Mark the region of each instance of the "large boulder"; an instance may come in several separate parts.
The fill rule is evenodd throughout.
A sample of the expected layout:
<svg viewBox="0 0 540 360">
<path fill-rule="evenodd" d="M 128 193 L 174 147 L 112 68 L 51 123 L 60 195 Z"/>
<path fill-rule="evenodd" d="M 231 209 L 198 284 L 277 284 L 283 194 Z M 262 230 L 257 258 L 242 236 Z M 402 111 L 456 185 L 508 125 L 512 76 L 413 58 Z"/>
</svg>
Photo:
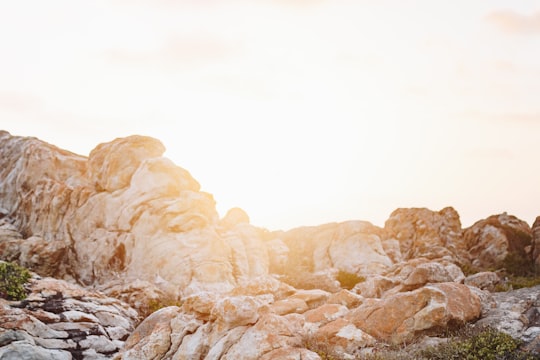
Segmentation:
<svg viewBox="0 0 540 360">
<path fill-rule="evenodd" d="M 508 334 L 522 341 L 526 344 L 525 348 L 531 352 L 538 354 L 540 353 L 540 286 L 528 288 L 524 288 L 507 292 L 492 293 L 493 300 L 492 304 L 486 310 L 486 314 L 474 325 L 481 328 L 488 326 Z"/>
<path fill-rule="evenodd" d="M 404 260 L 422 257 L 433 259 L 437 259 L 444 258 L 455 261 L 469 258 L 464 248 L 461 225 L 459 215 L 454 208 L 448 207 L 438 211 L 434 211 L 424 208 L 406 208 L 398 209 L 393 212 L 385 223 L 385 229 L 389 238 L 398 240 L 400 247 L 400 251 Z"/>
<path fill-rule="evenodd" d="M 532 238 L 531 229 L 527 223 L 519 219 L 514 216 L 505 213 L 498 215 L 494 215 L 479 221 L 464 231 L 464 238 L 465 244 L 471 256 L 471 264 L 473 268 L 483 270 L 488 270 L 505 268 L 508 272 L 521 275 L 532 269 L 533 265 L 533 255 L 531 254 L 532 242 Z"/>
<path fill-rule="evenodd" d="M 482 308 L 478 296 L 465 285 L 454 283 L 441 283 L 426 286 L 412 291 L 402 292 L 378 299 L 370 299 L 344 317 L 356 326 L 377 339 L 389 342 L 393 344 L 399 344 L 412 341 L 420 335 L 435 333 L 453 326 L 459 326 L 476 319 L 480 316 Z"/>
</svg>

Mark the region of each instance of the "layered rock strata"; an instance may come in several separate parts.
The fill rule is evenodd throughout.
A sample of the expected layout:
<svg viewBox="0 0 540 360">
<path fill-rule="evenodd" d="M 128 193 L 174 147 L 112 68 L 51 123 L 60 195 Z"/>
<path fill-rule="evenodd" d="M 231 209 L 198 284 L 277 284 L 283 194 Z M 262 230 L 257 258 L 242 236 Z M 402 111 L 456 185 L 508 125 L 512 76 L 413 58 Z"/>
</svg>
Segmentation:
<svg viewBox="0 0 540 360">
<path fill-rule="evenodd" d="M 124 347 L 124 342 L 134 330 L 139 318 L 136 311 L 123 302 L 60 280 L 35 276 L 28 285 L 29 295 L 24 301 L 7 301 L 0 298 L 0 359 L 56 359 L 60 360 L 81 359 L 109 359 Z"/>
</svg>

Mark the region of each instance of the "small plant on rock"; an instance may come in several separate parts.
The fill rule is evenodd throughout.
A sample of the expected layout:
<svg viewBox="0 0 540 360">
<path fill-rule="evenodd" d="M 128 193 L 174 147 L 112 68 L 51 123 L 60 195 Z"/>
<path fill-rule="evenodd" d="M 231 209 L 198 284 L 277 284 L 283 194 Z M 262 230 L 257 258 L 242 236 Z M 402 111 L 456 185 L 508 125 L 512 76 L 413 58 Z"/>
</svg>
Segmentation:
<svg viewBox="0 0 540 360">
<path fill-rule="evenodd" d="M 0 262 L 0 297 L 9 300 L 23 300 L 27 295 L 23 285 L 28 282 L 31 277 L 30 272 L 25 268 L 14 263 Z"/>
<path fill-rule="evenodd" d="M 357 284 L 361 282 L 365 281 L 365 278 L 356 274 L 347 272 L 342 270 L 341 269 L 337 275 L 337 279 L 341 285 L 344 289 L 351 290 Z"/>
</svg>

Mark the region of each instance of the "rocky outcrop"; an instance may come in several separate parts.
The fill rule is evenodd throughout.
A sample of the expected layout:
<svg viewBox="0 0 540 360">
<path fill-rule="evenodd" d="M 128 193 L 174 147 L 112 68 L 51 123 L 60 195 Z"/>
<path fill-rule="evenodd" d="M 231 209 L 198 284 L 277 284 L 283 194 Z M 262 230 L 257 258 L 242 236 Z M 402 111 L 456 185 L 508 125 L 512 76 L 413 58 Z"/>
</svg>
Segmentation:
<svg viewBox="0 0 540 360">
<path fill-rule="evenodd" d="M 4 302 L 0 330 L 0 351 L 13 351 L 38 358 L 194 359 L 319 359 L 313 344 L 323 344 L 326 352 L 349 359 L 380 343 L 402 344 L 480 319 L 488 319 L 490 311 L 506 301 L 490 295 L 501 279 L 498 272 L 485 272 L 465 277 L 463 270 L 513 264 L 508 260 L 523 259 L 532 265 L 538 245 L 526 223 L 506 214 L 488 218 L 463 231 L 457 212 L 452 207 L 436 211 L 425 209 L 399 209 L 393 212 L 382 229 L 362 220 L 273 232 L 250 225 L 246 212 L 235 207 L 220 220 L 211 195 L 201 191 L 198 182 L 186 171 L 162 156 L 165 147 L 156 139 L 135 135 L 98 145 L 86 159 L 32 138 L 15 137 L 0 131 L 0 254 L 4 260 L 15 261 L 45 276 L 53 276 L 102 291 L 114 301 L 97 292 L 86 292 L 80 286 L 45 278 L 35 280 L 30 298 L 17 304 Z M 144 321 L 134 329 L 136 315 L 122 300 L 136 308 Z M 536 331 L 524 325 L 516 337 Z M 535 315 L 524 310 L 533 325 Z"/>
<path fill-rule="evenodd" d="M 468 258 L 467 252 L 465 251 L 462 234 L 461 224 L 458 213 L 452 207 L 447 207 L 437 212 L 424 208 L 396 209 L 385 223 L 385 229 L 388 237 L 399 241 L 400 251 L 404 260 L 422 257 L 432 259 L 438 259 L 443 258 L 454 261 L 461 261 Z"/>
<path fill-rule="evenodd" d="M 466 247 L 471 256 L 471 265 L 476 268 L 485 270 L 505 268 L 514 273 L 531 269 L 533 262 L 531 251 L 532 245 L 531 229 L 527 223 L 513 216 L 504 213 L 499 215 L 494 215 L 479 221 L 469 228 L 464 231 L 464 239 Z"/>
<path fill-rule="evenodd" d="M 283 242 L 288 249 L 286 264 L 275 271 L 286 276 L 289 282 L 296 287 L 321 288 L 339 290 L 339 283 L 337 288 L 331 282 L 339 271 L 356 274 L 364 277 L 382 273 L 390 267 L 393 263 L 392 259 L 386 254 L 383 243 L 383 230 L 365 221 L 347 221 L 349 222 L 327 224 L 313 227 L 304 227 L 293 229 L 284 233 L 277 234 L 276 238 Z"/>
<path fill-rule="evenodd" d="M 526 350 L 538 354 L 540 353 L 540 285 L 535 287 L 519 289 L 514 291 L 493 293 L 491 302 L 485 304 L 486 310 L 486 314 L 474 325 L 478 327 L 489 326 L 504 332 L 526 343 Z"/>
<path fill-rule="evenodd" d="M 125 284 L 143 280 L 158 286 L 157 290 L 166 293 L 180 293 L 206 286 L 224 291 L 233 288 L 240 279 L 268 273 L 269 259 L 258 230 L 248 223 L 246 217 L 231 214 L 220 223 L 212 195 L 199 191 L 200 187 L 187 171 L 161 156 L 165 149 L 158 140 L 141 136 L 133 136 L 98 145 L 87 158 L 64 151 L 36 139 L 10 136 L 7 132 L 0 132 L 0 206 L 4 217 L 21 235 L 4 238 L 0 245 L 5 258 L 16 261 L 45 275 L 75 280 L 84 285 L 102 285 L 105 290 L 120 276 Z M 115 286 L 114 291 L 123 292 Z"/>
<path fill-rule="evenodd" d="M 78 286 L 59 280 L 35 276 L 28 285 L 29 295 L 24 301 L 7 301 L 0 298 L 0 359 L 109 359 L 123 347 L 124 342 L 133 331 L 138 321 L 137 313 L 125 303 L 97 292 L 88 291 Z"/>
</svg>

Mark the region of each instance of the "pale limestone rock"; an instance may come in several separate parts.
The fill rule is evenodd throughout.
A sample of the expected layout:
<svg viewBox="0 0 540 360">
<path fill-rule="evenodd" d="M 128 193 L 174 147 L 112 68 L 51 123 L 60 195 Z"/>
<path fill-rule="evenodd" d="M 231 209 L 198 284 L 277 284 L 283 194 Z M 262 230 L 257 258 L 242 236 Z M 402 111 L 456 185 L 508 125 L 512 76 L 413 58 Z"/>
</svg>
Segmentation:
<svg viewBox="0 0 540 360">
<path fill-rule="evenodd" d="M 277 299 L 284 299 L 293 294 L 296 293 L 297 290 L 291 286 L 282 282 L 271 276 L 263 276 L 259 277 L 256 277 L 240 280 L 238 285 L 230 291 L 229 295 L 233 296 L 240 295 L 248 295 L 252 296 L 268 294 L 272 294 Z"/>
<path fill-rule="evenodd" d="M 264 237 L 265 232 L 250 225 L 248 216 L 240 209 L 234 209 L 220 222 L 212 195 L 200 191 L 200 186 L 188 172 L 162 156 L 165 149 L 158 140 L 142 136 L 120 138 L 97 146 L 87 158 L 64 151 L 36 139 L 10 136 L 6 131 L 0 134 L 0 205 L 2 217 L 9 218 L 14 227 L 0 232 L 0 248 L 9 260 L 15 260 L 44 274 L 73 280 L 86 285 L 93 285 L 125 299 L 145 313 L 144 304 L 159 299 L 192 294 L 205 289 L 209 291 L 228 291 L 235 287 L 241 280 L 268 275 L 269 259 Z M 133 287 L 136 282 L 153 285 Z M 151 289 L 146 296 L 144 289 Z"/>
<path fill-rule="evenodd" d="M 498 274 L 494 272 L 486 271 L 488 272 L 480 272 L 469 276 L 465 279 L 464 283 L 467 285 L 476 287 L 483 290 L 494 291 L 497 285 L 501 283 L 501 280 Z"/>
<path fill-rule="evenodd" d="M 325 351 L 341 358 L 347 358 L 354 359 L 359 350 L 372 345 L 376 342 L 375 338 L 358 328 L 352 323 L 344 318 L 339 318 L 319 328 L 314 336 L 314 339 L 317 344 L 322 344 Z"/>
<path fill-rule="evenodd" d="M 88 358 L 102 359 L 107 358 L 122 348 L 127 335 L 133 331 L 137 320 L 137 313 L 125 304 L 116 299 L 109 298 L 100 293 L 85 290 L 78 286 L 54 279 L 34 277 L 28 287 L 30 294 L 24 301 L 9 301 L 0 299 L 0 358 L 46 359 L 64 359 L 78 358 L 85 349 L 93 349 Z M 101 322 L 100 318 L 104 318 L 108 321 Z"/>
<path fill-rule="evenodd" d="M 269 271 L 274 274 L 279 273 L 283 273 L 283 269 L 287 266 L 289 254 L 290 250 L 281 238 L 275 238 L 266 242 L 266 246 L 268 254 L 269 260 Z"/>
<path fill-rule="evenodd" d="M 249 224 L 250 220 L 248 215 L 243 209 L 239 208 L 233 208 L 229 209 L 225 216 L 220 220 L 220 226 L 221 226 L 227 229 L 232 229 L 238 225 L 243 224 Z"/>
<path fill-rule="evenodd" d="M 296 313 L 300 314 L 305 312 L 310 309 L 307 304 L 304 300 L 297 298 L 289 298 L 285 299 L 276 301 L 269 307 L 270 311 L 278 315 L 284 315 L 292 313 Z"/>
<path fill-rule="evenodd" d="M 170 322 L 177 317 L 177 323 L 182 317 L 179 307 L 166 307 L 155 312 L 146 318 L 135 330 L 126 341 L 120 357 L 126 359 L 161 359 L 169 350 L 171 346 L 171 337 L 173 330 Z M 181 331 L 188 327 L 187 331 L 194 330 L 200 326 L 203 322 L 195 321 L 192 316 L 184 325 L 184 329 L 175 329 L 179 332 L 174 336 L 186 335 Z"/>
<path fill-rule="evenodd" d="M 393 294 L 400 292 L 413 290 L 422 287 L 427 284 L 450 282 L 462 283 L 465 277 L 461 269 L 456 265 L 446 260 L 432 261 L 425 258 L 419 258 L 410 260 L 395 265 L 383 276 L 379 275 L 371 277 L 362 282 L 358 283 L 351 291 L 361 295 L 365 298 L 381 298 L 389 294 Z"/>
<path fill-rule="evenodd" d="M 0 358 L 7 360 L 32 359 L 35 360 L 72 360 L 72 356 L 70 352 L 63 350 L 53 349 L 49 349 L 36 345 L 25 342 L 13 342 L 0 348 Z"/>
<path fill-rule="evenodd" d="M 280 348 L 269 352 L 262 356 L 259 360 L 321 360 L 321 357 L 316 353 L 312 351 L 303 348 L 288 347 L 284 348 Z"/>
<path fill-rule="evenodd" d="M 357 357 L 359 348 L 373 346 L 376 340 L 397 343 L 409 341 L 419 335 L 473 320 L 489 309 L 479 304 L 490 296 L 478 288 L 461 285 L 465 278 L 457 263 L 467 263 L 474 241 L 463 237 L 458 215 L 451 207 L 435 212 L 425 209 L 400 209 L 392 213 L 383 230 L 362 220 L 295 229 L 285 232 L 269 232 L 250 225 L 248 215 L 241 209 L 232 209 L 220 221 L 211 195 L 200 191 L 200 186 L 189 173 L 162 156 L 165 147 L 155 139 L 139 136 L 118 139 L 95 148 L 87 159 L 58 149 L 35 139 L 19 138 L 0 133 L 0 183 L 0 252 L 10 260 L 16 260 L 43 273 L 62 277 L 93 286 L 132 304 L 145 316 L 159 306 L 177 304 L 181 306 L 166 307 L 151 315 L 133 331 L 136 314 L 121 303 L 101 295 L 89 295 L 82 288 L 48 279 L 36 284 L 23 309 L 1 308 L 0 350 L 22 342 L 24 348 L 50 346 L 92 359 L 104 359 L 124 347 L 115 359 L 319 359 L 318 355 L 305 348 L 307 339 L 314 338 L 327 344 L 332 353 L 344 358 Z M 340 270 L 367 278 L 351 291 L 342 290 L 335 278 Z M 512 217 L 499 216 L 500 229 L 513 228 L 514 235 L 526 228 Z M 534 315 L 528 315 L 531 326 L 521 332 L 532 339 L 536 337 Z M 312 289 L 297 290 L 276 278 L 296 276 L 295 286 Z M 532 258 L 535 250 L 533 246 L 528 250 Z"/>
<path fill-rule="evenodd" d="M 326 304 L 317 308 L 308 311 L 303 314 L 305 321 L 305 328 L 308 333 L 312 334 L 317 331 L 320 327 L 325 325 L 330 322 L 343 317 L 349 313 L 349 309 L 343 305 L 335 304 Z"/>
<path fill-rule="evenodd" d="M 292 299 L 300 299 L 306 302 L 306 303 L 310 309 L 316 308 L 326 303 L 331 294 L 323 290 L 314 289 L 312 290 L 299 290 L 289 297 Z"/>
<path fill-rule="evenodd" d="M 375 275 L 377 276 L 370 277 L 363 282 L 357 283 L 351 291 L 365 298 L 379 298 L 383 296 L 383 294 L 399 285 L 399 281 L 395 279 L 385 276 L 379 275 Z"/>
<path fill-rule="evenodd" d="M 525 350 L 538 355 L 540 351 L 540 286 L 530 287 L 507 292 L 499 292 L 491 294 L 494 300 L 493 304 L 486 309 L 486 314 L 474 325 L 481 328 L 485 326 L 489 326 L 506 333 L 515 338 L 519 339 L 525 343 Z"/>
<path fill-rule="evenodd" d="M 88 177 L 98 190 L 111 192 L 128 187 L 132 176 L 144 160 L 159 157 L 165 152 L 165 148 L 161 142 L 152 138 L 141 136 L 130 136 L 125 138 L 117 139 L 115 141 L 98 145 L 90 154 L 88 162 Z"/>
<path fill-rule="evenodd" d="M 303 319 L 300 315 L 292 314 L 284 316 L 269 313 L 262 315 L 254 326 L 250 327 L 234 345 L 232 345 L 222 358 L 224 360 L 253 360 L 261 358 L 265 354 L 277 349 L 287 347 L 301 347 L 303 343 L 302 336 Z"/>
<path fill-rule="evenodd" d="M 350 221 L 341 223 L 334 223 L 313 227 L 304 227 L 293 229 L 282 234 L 280 236 L 289 249 L 288 261 L 287 266 L 283 269 L 284 273 L 299 276 L 301 281 L 301 272 L 308 273 L 326 270 L 332 268 L 360 275 L 367 275 L 381 273 L 393 263 L 384 251 L 381 239 L 383 231 L 370 223 L 361 221 Z"/>
<path fill-rule="evenodd" d="M 318 289 L 330 292 L 339 292 L 342 288 L 340 283 L 337 279 L 338 269 L 334 268 L 329 268 L 329 269 L 312 272 L 303 272 L 295 275 L 285 276 L 283 280 L 298 289 L 302 289 L 309 290 Z"/>
<path fill-rule="evenodd" d="M 220 328 L 220 330 L 225 330 L 240 326 L 254 324 L 259 319 L 259 309 L 264 306 L 266 306 L 273 302 L 273 296 L 269 294 L 265 295 L 255 296 L 229 296 L 217 301 L 213 307 L 210 318 L 215 321 Z"/>
<path fill-rule="evenodd" d="M 248 326 L 241 326 L 228 331 L 220 338 L 215 342 L 206 355 L 205 360 L 217 360 L 221 359 L 224 354 L 236 343 L 237 343 L 244 334 L 248 328 Z M 181 356 L 178 357 L 181 358 Z"/>
</svg>

